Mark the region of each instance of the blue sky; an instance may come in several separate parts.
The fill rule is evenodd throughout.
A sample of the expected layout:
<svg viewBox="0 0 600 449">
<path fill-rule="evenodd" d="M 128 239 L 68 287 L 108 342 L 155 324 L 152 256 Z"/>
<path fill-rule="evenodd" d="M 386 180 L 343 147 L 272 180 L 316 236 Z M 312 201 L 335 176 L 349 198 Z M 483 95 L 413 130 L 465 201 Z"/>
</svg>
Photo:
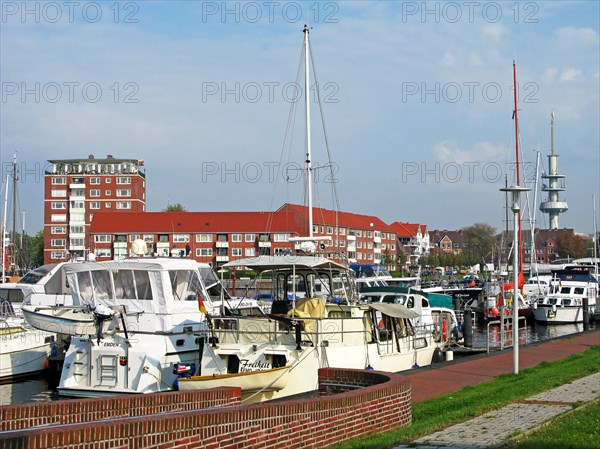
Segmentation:
<svg viewBox="0 0 600 449">
<path fill-rule="evenodd" d="M 560 216 L 560 224 L 588 234 L 593 230 L 592 194 L 600 197 L 599 3 L 595 1 L 485 2 L 315 1 L 301 2 L 82 2 L 78 3 L 2 1 L 0 40 L 2 91 L 0 125 L 0 156 L 4 183 L 6 168 L 16 150 L 22 175 L 18 186 L 21 208 L 26 210 L 28 234 L 43 227 L 43 168 L 47 159 L 113 156 L 144 159 L 147 178 L 147 210 L 158 211 L 170 203 L 182 203 L 189 211 L 268 210 L 287 202 L 303 202 L 301 182 L 286 185 L 274 171 L 277 166 L 295 167 L 303 162 L 302 101 L 298 105 L 291 147 L 281 154 L 301 50 L 303 23 L 311 25 L 311 38 L 340 205 L 341 210 L 377 216 L 388 222 L 399 220 L 427 224 L 430 228 L 455 229 L 481 221 L 502 230 L 504 174 L 514 183 L 515 138 L 513 118 L 512 61 L 517 59 L 521 157 L 528 182 L 534 180 L 536 149 L 541 153 L 541 171 L 546 170 L 550 143 L 550 112 L 555 111 L 555 148 L 560 157 L 559 172 L 566 174 L 568 212 Z M 313 109 L 313 159 L 321 165 L 327 162 L 317 107 Z M 332 208 L 330 182 L 321 174 L 317 188 L 320 206 Z M 548 217 L 537 212 L 538 226 L 547 227 Z M 295 170 L 285 171 L 295 180 Z"/>
</svg>

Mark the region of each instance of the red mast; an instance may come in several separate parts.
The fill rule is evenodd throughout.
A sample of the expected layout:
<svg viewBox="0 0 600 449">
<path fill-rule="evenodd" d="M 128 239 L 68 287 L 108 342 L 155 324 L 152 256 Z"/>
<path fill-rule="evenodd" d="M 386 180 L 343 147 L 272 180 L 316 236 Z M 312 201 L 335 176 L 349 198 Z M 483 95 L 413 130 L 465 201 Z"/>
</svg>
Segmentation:
<svg viewBox="0 0 600 449">
<path fill-rule="evenodd" d="M 519 153 L 519 139 L 518 116 L 518 93 L 516 73 L 516 64 L 513 59 L 513 80 L 514 102 L 514 110 L 513 115 L 515 122 L 515 133 L 516 161 L 516 186 L 520 188 L 520 176 Z M 519 212 L 518 223 L 518 229 L 514 231 L 519 233 L 519 272 L 518 277 L 519 289 L 521 286 L 523 253 L 522 232 L 521 212 Z M 515 274 L 515 280 L 518 278 Z"/>
</svg>

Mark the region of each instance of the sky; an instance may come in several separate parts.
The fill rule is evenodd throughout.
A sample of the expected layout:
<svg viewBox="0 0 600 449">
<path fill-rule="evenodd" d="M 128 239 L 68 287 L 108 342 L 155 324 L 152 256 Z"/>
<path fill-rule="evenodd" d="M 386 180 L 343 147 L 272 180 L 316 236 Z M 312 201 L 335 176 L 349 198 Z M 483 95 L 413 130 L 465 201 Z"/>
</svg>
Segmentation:
<svg viewBox="0 0 600 449">
<path fill-rule="evenodd" d="M 40 2 L 2 1 L 0 28 L 0 159 L 3 190 L 14 152 L 19 165 L 18 202 L 25 215 L 25 229 L 29 235 L 43 229 L 43 175 L 48 159 L 107 157 L 143 159 L 147 182 L 147 211 L 159 211 L 178 202 L 191 211 L 273 211 L 285 202 L 304 203 L 300 169 L 306 156 L 302 66 L 303 26 L 308 23 L 314 71 L 311 75 L 311 136 L 316 206 L 375 216 L 389 223 L 399 221 L 425 224 L 430 229 L 456 229 L 484 222 L 499 230 L 505 228 L 505 199 L 499 188 L 516 183 L 513 60 L 517 69 L 521 185 L 535 188 L 537 155 L 540 159 L 539 173 L 548 170 L 551 111 L 555 113 L 555 150 L 559 155 L 559 173 L 566 175 L 566 191 L 560 196 L 570 204 L 559 225 L 588 235 L 594 228 L 593 198 L 600 199 L 600 36 L 600 1 L 444 2 L 376 1 L 208 1 Z M 547 228 L 549 219 L 534 206 L 525 206 L 525 221 L 533 216 L 538 227 Z M 318 81 L 321 105 L 315 102 L 314 72 Z M 534 191 L 522 203 L 534 204 Z M 537 204 L 548 195 L 537 193 Z"/>
</svg>

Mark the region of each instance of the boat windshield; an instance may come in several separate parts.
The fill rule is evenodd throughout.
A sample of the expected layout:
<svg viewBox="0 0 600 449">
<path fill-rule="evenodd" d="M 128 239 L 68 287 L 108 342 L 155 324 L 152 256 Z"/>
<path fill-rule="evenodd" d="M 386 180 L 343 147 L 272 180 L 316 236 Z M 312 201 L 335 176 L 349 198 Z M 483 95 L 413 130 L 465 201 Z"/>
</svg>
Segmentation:
<svg viewBox="0 0 600 449">
<path fill-rule="evenodd" d="M 47 264 L 30 271 L 23 276 L 17 283 L 24 284 L 36 284 L 48 274 L 57 264 Z"/>
</svg>

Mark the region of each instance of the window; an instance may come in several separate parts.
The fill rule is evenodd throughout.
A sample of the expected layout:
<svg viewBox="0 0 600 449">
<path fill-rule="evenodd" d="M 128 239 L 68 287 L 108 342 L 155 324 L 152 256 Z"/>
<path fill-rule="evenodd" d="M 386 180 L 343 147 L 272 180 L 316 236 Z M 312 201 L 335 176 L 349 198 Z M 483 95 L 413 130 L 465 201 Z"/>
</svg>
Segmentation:
<svg viewBox="0 0 600 449">
<path fill-rule="evenodd" d="M 173 234 L 173 242 L 180 243 L 184 243 L 189 242 L 189 239 L 190 235 L 188 234 Z"/>
<path fill-rule="evenodd" d="M 231 255 L 237 257 L 243 256 L 242 255 L 242 249 L 240 248 L 232 248 L 231 251 Z"/>
<path fill-rule="evenodd" d="M 356 246 L 358 249 L 362 249 L 363 247 L 363 243 L 362 241 L 358 241 L 357 243 L 356 241 Z"/>
<path fill-rule="evenodd" d="M 213 235 L 211 234 L 196 234 L 196 242 L 212 242 L 213 240 Z"/>
<path fill-rule="evenodd" d="M 97 243 L 109 243 L 111 240 L 111 236 L 109 235 L 103 235 L 99 234 L 94 236 L 94 242 Z"/>
<path fill-rule="evenodd" d="M 240 234 L 232 234 L 231 237 L 231 242 L 241 242 L 242 240 L 242 235 Z"/>
<path fill-rule="evenodd" d="M 71 238 L 70 241 L 70 246 L 85 246 L 84 239 L 85 238 Z"/>
<path fill-rule="evenodd" d="M 144 234 L 143 236 L 143 240 L 147 243 L 153 243 L 154 241 L 154 235 L 152 234 Z"/>
<path fill-rule="evenodd" d="M 99 185 L 100 183 L 100 178 L 98 177 L 94 177 L 90 178 L 90 184 L 93 185 Z"/>
<path fill-rule="evenodd" d="M 100 190 L 98 189 L 94 189 L 90 190 L 90 197 L 100 197 Z"/>
<path fill-rule="evenodd" d="M 84 226 L 76 225 L 72 225 L 74 226 L 70 226 L 70 233 L 75 234 L 83 234 L 85 233 L 85 229 Z"/>
<path fill-rule="evenodd" d="M 373 258 L 373 253 L 367 253 L 367 258 L 368 260 L 372 260 Z"/>
<path fill-rule="evenodd" d="M 106 196 L 110 196 L 112 195 L 112 191 L 110 190 L 106 190 L 105 193 Z"/>
<path fill-rule="evenodd" d="M 254 257 L 255 255 L 255 248 L 246 248 L 245 251 L 245 256 L 248 257 Z"/>
<path fill-rule="evenodd" d="M 213 253 L 213 252 L 212 248 L 197 248 L 196 251 L 196 256 L 199 257 L 212 257 Z"/>
<path fill-rule="evenodd" d="M 107 209 L 112 207 L 112 203 L 110 202 L 106 202 L 105 204 L 105 208 L 107 208 Z"/>
<path fill-rule="evenodd" d="M 53 185 L 66 185 L 66 178 L 62 177 L 53 177 L 51 183 Z"/>
<path fill-rule="evenodd" d="M 66 227 L 62 227 L 51 227 L 51 234 L 66 234 Z"/>
<path fill-rule="evenodd" d="M 372 231 L 367 231 L 367 236 L 368 238 L 372 238 L 373 234 L 372 235 Z"/>
<path fill-rule="evenodd" d="M 327 227 L 327 234 L 331 234 L 329 235 L 333 234 L 333 228 L 331 227 Z"/>
<path fill-rule="evenodd" d="M 380 231 L 374 231 L 374 238 L 381 238 L 381 235 Z"/>
<path fill-rule="evenodd" d="M 51 202 L 51 209 L 56 210 L 63 210 L 67 208 L 67 203 L 63 201 L 64 202 Z"/>
<path fill-rule="evenodd" d="M 58 247 L 64 247 L 66 244 L 66 239 L 51 239 L 51 246 Z"/>
<path fill-rule="evenodd" d="M 106 177 L 108 178 L 105 179 L 105 183 L 107 184 L 111 184 L 111 180 L 112 182 L 111 178 Z"/>
<path fill-rule="evenodd" d="M 274 234 L 274 241 L 277 242 L 288 242 L 290 237 L 289 234 Z"/>
<path fill-rule="evenodd" d="M 70 207 L 74 209 L 84 209 L 85 207 L 85 202 L 83 201 L 79 201 L 79 200 L 77 201 L 71 201 Z"/>
<path fill-rule="evenodd" d="M 341 247 L 345 247 L 346 245 L 346 241 L 344 240 L 340 240 L 339 242 L 339 246 Z"/>
<path fill-rule="evenodd" d="M 54 251 L 52 252 L 51 253 L 51 259 L 64 259 L 65 257 L 65 253 L 60 251 Z"/>
<path fill-rule="evenodd" d="M 130 197 L 131 195 L 131 190 L 129 189 L 119 189 L 115 192 L 117 192 L 117 197 Z"/>
<path fill-rule="evenodd" d="M 345 235 L 346 233 L 346 229 L 344 228 L 340 228 L 339 230 L 339 234 L 341 235 Z"/>
<path fill-rule="evenodd" d="M 131 202 L 116 202 L 116 208 L 119 209 L 131 209 Z M 108 204 L 107 207 L 109 207 Z"/>
<path fill-rule="evenodd" d="M 131 184 L 131 177 L 118 177 L 116 181 L 116 184 L 121 185 L 127 184 Z"/>
<path fill-rule="evenodd" d="M 255 242 L 256 238 L 256 235 L 254 234 L 245 234 L 244 238 L 245 240 L 245 242 Z"/>
<path fill-rule="evenodd" d="M 111 257 L 111 249 L 109 248 L 99 248 L 95 250 L 95 253 L 97 257 Z"/>
<path fill-rule="evenodd" d="M 356 232 L 356 236 L 358 237 L 362 237 L 363 235 L 362 231 L 361 230 L 357 230 Z"/>
<path fill-rule="evenodd" d="M 51 217 L 51 222 L 65 222 L 66 220 L 66 215 L 64 214 L 52 214 Z"/>
<path fill-rule="evenodd" d="M 52 190 L 51 191 L 51 195 L 53 198 L 62 197 L 66 197 L 67 193 L 66 190 L 62 190 L 54 189 Z"/>
<path fill-rule="evenodd" d="M 367 249 L 372 249 L 373 247 L 373 243 L 371 242 L 367 242 Z"/>
<path fill-rule="evenodd" d="M 93 202 L 90 202 L 90 209 L 100 209 L 100 202 L 95 201 L 91 201 Z"/>
</svg>

